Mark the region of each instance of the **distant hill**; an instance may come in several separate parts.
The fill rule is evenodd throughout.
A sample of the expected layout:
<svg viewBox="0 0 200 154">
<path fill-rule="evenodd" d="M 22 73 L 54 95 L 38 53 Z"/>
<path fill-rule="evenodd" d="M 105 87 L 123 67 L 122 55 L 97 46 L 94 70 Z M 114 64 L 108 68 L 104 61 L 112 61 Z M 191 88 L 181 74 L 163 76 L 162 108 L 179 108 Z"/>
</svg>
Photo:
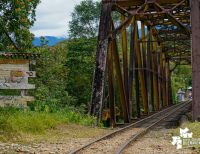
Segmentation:
<svg viewBox="0 0 200 154">
<path fill-rule="evenodd" d="M 48 42 L 48 46 L 53 46 L 62 41 L 68 39 L 64 37 L 60 37 L 48 36 L 44 36 L 45 38 Z M 35 37 L 33 41 L 33 45 L 36 46 L 41 46 L 41 44 L 40 37 Z"/>
</svg>

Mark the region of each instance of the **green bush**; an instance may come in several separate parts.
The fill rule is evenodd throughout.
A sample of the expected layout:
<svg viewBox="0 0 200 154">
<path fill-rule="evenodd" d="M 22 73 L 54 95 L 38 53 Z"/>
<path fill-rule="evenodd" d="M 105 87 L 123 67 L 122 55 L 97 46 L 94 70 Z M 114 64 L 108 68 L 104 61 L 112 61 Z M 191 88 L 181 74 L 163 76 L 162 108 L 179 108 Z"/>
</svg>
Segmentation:
<svg viewBox="0 0 200 154">
<path fill-rule="evenodd" d="M 36 90 L 33 92 L 33 96 L 34 94 L 36 100 L 33 105 L 35 105 L 31 108 L 38 111 L 44 111 L 48 108 L 49 111 L 54 112 L 66 107 L 67 106 L 73 106 L 76 100 L 73 96 L 69 95 L 69 94 L 66 89 L 66 83 L 68 79 L 67 75 L 68 69 L 65 64 L 67 59 L 66 54 L 66 46 L 60 46 L 56 47 L 48 47 L 38 48 L 37 53 L 39 53 L 41 57 L 37 59 L 37 64 L 36 66 L 37 78 L 33 80 L 36 85 Z"/>
<path fill-rule="evenodd" d="M 29 104 L 30 109 L 23 110 L 21 109 L 10 108 L 0 109 L 0 140 L 6 140 L 17 136 L 23 133 L 42 133 L 49 129 L 53 129 L 59 125 L 72 123 L 89 126 L 95 124 L 95 118 L 87 115 L 88 103 L 90 99 L 94 61 L 95 45 L 96 39 L 81 39 L 77 40 L 73 40 L 64 42 L 52 47 L 42 46 L 44 47 L 37 48 L 32 51 L 40 54 L 40 56 L 37 60 L 37 65 L 32 69 L 36 71 L 37 78 L 33 79 L 30 79 L 30 83 L 36 84 L 36 89 L 32 91 L 28 94 L 35 97 L 35 101 Z"/>
<path fill-rule="evenodd" d="M 91 38 L 93 39 L 77 39 L 71 40 L 68 42 L 67 53 L 67 58 L 66 65 L 68 69 L 68 77 L 67 84 L 66 88 L 70 95 L 74 96 L 75 97 L 77 101 L 75 105 L 76 106 L 82 106 L 86 109 L 91 98 L 92 86 L 93 74 L 95 62 L 96 44 L 96 38 Z"/>
<path fill-rule="evenodd" d="M 180 88 L 185 89 L 186 89 L 191 86 L 192 86 L 192 70 L 191 66 L 187 65 L 181 65 L 179 66 L 172 72 L 171 77 L 172 90 L 173 100 L 175 102 L 177 102 L 177 98 L 176 95 L 178 91 Z M 173 68 L 173 64 L 171 64 L 172 66 Z"/>
</svg>

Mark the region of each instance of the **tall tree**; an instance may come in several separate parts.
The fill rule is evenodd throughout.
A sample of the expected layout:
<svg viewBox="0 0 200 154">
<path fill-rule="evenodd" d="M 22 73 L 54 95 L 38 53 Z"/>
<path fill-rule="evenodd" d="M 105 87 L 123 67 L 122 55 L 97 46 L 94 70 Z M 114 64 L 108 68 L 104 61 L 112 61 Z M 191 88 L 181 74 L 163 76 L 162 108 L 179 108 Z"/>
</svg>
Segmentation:
<svg viewBox="0 0 200 154">
<path fill-rule="evenodd" d="M 9 51 L 14 50 L 23 51 L 32 47 L 32 43 L 33 37 L 29 30 L 30 28 L 33 24 L 35 20 L 35 10 L 40 1 L 41 0 L 1 0 L 0 3 L 0 50 L 3 51 Z"/>
<path fill-rule="evenodd" d="M 96 46 L 96 38 L 88 39 L 80 38 L 82 39 L 71 40 L 68 42 L 67 49 L 68 47 L 67 56 L 67 61 L 66 66 L 68 69 L 68 80 L 66 81 L 67 85 L 67 91 L 68 91 L 70 95 L 74 96 L 77 100 L 76 105 L 78 106 L 82 105 L 86 105 L 87 107 L 87 104 L 90 100 L 91 93 L 92 89 L 91 84 L 92 86 L 92 80 L 94 67 Z"/>
<path fill-rule="evenodd" d="M 100 6 L 101 6 L 100 2 L 95 2 L 92 0 L 84 0 L 78 5 L 76 5 L 72 14 L 72 19 L 69 23 L 69 34 L 71 38 L 89 38 L 94 37 L 97 35 L 99 22 L 100 14 Z"/>
</svg>

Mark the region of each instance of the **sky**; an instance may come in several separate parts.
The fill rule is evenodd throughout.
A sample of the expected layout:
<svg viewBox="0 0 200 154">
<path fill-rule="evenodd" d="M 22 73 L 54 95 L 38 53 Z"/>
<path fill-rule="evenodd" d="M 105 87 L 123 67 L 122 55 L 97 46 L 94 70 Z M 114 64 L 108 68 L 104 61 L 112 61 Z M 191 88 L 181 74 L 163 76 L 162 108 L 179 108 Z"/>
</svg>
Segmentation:
<svg viewBox="0 0 200 154">
<path fill-rule="evenodd" d="M 68 23 L 71 19 L 71 14 L 73 11 L 75 5 L 80 3 L 81 0 L 41 0 L 41 2 L 38 6 L 36 10 L 36 21 L 34 25 L 31 29 L 31 31 L 36 37 L 43 36 L 50 36 L 63 37 L 67 37 L 68 27 Z"/>
</svg>

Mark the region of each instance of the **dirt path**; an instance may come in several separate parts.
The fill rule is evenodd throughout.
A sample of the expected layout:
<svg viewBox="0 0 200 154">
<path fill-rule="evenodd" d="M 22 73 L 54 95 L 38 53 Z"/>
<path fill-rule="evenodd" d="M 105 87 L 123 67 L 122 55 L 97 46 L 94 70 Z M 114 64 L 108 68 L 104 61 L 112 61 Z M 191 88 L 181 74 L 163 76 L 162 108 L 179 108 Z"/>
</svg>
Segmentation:
<svg viewBox="0 0 200 154">
<path fill-rule="evenodd" d="M 110 154 L 115 153 L 117 148 L 127 140 L 127 138 L 129 138 L 132 134 L 136 134 L 139 130 L 140 131 L 142 130 L 138 128 L 132 128 L 134 129 L 128 130 L 126 131 L 120 134 L 120 135 L 118 134 L 111 138 L 105 140 L 99 141 L 101 142 L 96 143 L 86 150 L 85 150 L 77 153 L 80 154 Z"/>
<path fill-rule="evenodd" d="M 45 133 L 46 134 L 36 135 L 31 135 L 23 134 L 20 139 L 18 139 L 13 143 L 4 143 L 0 142 L 0 154 L 19 154 L 17 153 L 24 154 L 63 154 L 68 153 L 73 150 L 85 144 L 98 137 L 108 133 L 112 131 L 112 130 L 103 129 L 97 128 L 93 128 L 75 125 L 67 125 L 63 126 L 60 126 L 54 130 L 50 130 Z"/>
<path fill-rule="evenodd" d="M 123 154 L 197 154 L 196 152 L 191 149 L 187 148 L 188 149 L 184 148 L 180 150 L 177 150 L 176 147 L 171 144 L 172 136 L 171 132 L 173 131 L 170 129 L 161 129 L 163 130 L 152 131 L 147 134 L 142 138 L 138 140 L 127 149 L 125 150 Z"/>
<path fill-rule="evenodd" d="M 98 137 L 111 132 L 114 130 L 109 130 L 96 128 L 92 128 L 74 125 L 68 125 L 66 126 L 61 126 L 54 130 L 49 131 L 44 135 L 24 135 L 22 139 L 17 141 L 14 143 L 0 143 L 0 154 L 66 154 L 75 149 L 91 141 Z M 161 129 L 159 130 L 155 130 L 150 132 L 141 139 L 136 142 L 129 147 L 123 154 L 196 154 L 194 150 L 188 149 L 177 150 L 176 147 L 171 144 L 173 129 Z M 107 145 L 102 144 L 102 151 L 96 152 L 96 154 L 113 153 L 112 151 L 105 151 L 103 147 L 108 146 L 106 147 L 112 146 L 112 143 L 105 143 Z"/>
</svg>

